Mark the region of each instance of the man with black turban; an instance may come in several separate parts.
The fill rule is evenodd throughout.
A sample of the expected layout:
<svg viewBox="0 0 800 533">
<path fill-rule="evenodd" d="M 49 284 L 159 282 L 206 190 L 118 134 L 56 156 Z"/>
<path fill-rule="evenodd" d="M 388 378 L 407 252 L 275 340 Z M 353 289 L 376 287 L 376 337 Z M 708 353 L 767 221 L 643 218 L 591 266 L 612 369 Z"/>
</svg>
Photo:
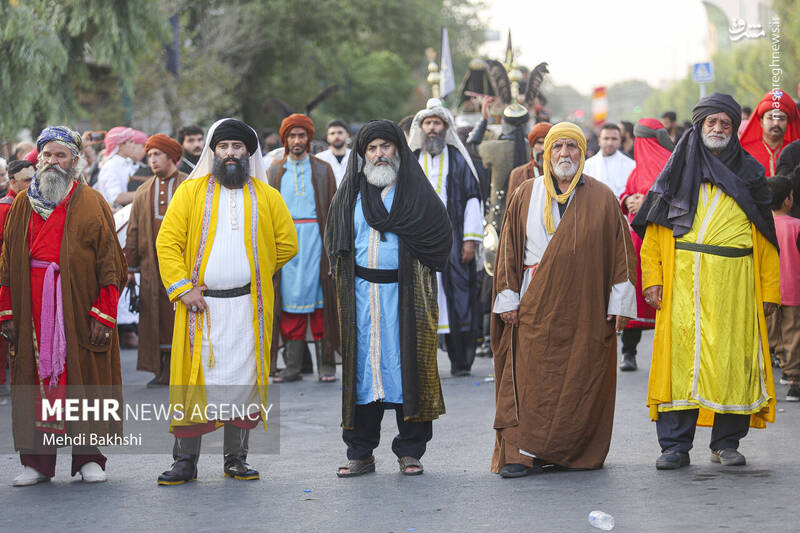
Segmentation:
<svg viewBox="0 0 800 533">
<path fill-rule="evenodd" d="M 451 249 L 452 233 L 447 211 L 408 146 L 400 127 L 388 120 L 374 120 L 364 125 L 357 136 L 345 176 L 331 204 L 325 234 L 325 245 L 335 275 L 339 307 L 343 385 L 342 424 L 349 462 L 337 471 L 339 477 L 358 476 L 375 470 L 373 451 L 379 443 L 381 421 L 385 409 L 395 409 L 399 433 L 391 445 L 404 475 L 417 475 L 423 472 L 420 460 L 432 435 L 432 421 L 445 412 L 437 365 L 437 326 L 438 320 L 436 272 L 444 269 Z"/>
<path fill-rule="evenodd" d="M 259 480 L 259 473 L 247 464 L 249 432 L 262 418 L 266 424 L 270 344 L 272 337 L 273 275 L 298 252 L 297 238 L 290 214 L 278 191 L 269 186 L 255 131 L 242 121 L 229 118 L 216 122 L 208 132 L 206 145 L 193 171 L 177 189 L 164 217 L 156 239 L 156 251 L 160 275 L 170 301 L 175 304 L 170 373 L 170 400 L 173 416 L 170 428 L 175 437 L 172 467 L 159 476 L 158 485 L 176 485 L 195 480 L 202 435 L 224 426 L 224 475 L 240 480 Z"/>
<path fill-rule="evenodd" d="M 657 469 L 673 469 L 688 465 L 696 425 L 711 426 L 711 462 L 729 466 L 745 464 L 745 457 L 736 449 L 750 426 L 762 428 L 775 417 L 775 400 L 765 320 L 780 302 L 779 271 L 776 234 L 763 166 L 743 149 L 736 135 L 741 120 L 740 105 L 729 95 L 715 93 L 701 99 L 692 111 L 693 127 L 684 133 L 631 224 L 643 241 L 641 252 L 642 286 L 646 301 L 657 310 L 647 403 L 656 426 L 662 453 L 656 462 Z"/>
</svg>

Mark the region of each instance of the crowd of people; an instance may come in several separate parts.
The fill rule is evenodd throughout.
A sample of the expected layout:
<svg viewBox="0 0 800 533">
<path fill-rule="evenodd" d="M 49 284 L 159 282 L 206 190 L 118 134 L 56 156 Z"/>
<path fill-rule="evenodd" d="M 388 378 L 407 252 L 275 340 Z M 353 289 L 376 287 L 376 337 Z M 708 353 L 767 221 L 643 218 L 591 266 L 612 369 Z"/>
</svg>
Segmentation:
<svg viewBox="0 0 800 533">
<path fill-rule="evenodd" d="M 777 396 L 771 368 L 780 367 L 787 401 L 800 401 L 800 288 L 800 130 L 798 106 L 786 92 L 775 89 L 750 112 L 728 95 L 717 93 L 701 98 L 682 127 L 673 111 L 632 124 L 606 122 L 588 134 L 577 124 L 544 120 L 520 99 L 498 109 L 493 96 L 474 97 L 475 118 L 467 129 L 438 98 L 402 121 L 370 120 L 356 130 L 340 119 L 327 123 L 323 143 L 310 115 L 287 115 L 278 129 L 261 132 L 234 117 L 217 120 L 207 131 L 193 124 L 179 129 L 175 138 L 122 126 L 80 134 L 67 126 L 47 126 L 33 143 L 18 143 L 0 166 L 0 186 L 8 188 L 0 203 L 0 326 L 0 394 L 11 395 L 14 443 L 24 467 L 14 486 L 34 485 L 54 477 L 57 447 L 47 435 L 122 434 L 122 424 L 115 420 L 68 422 L 36 409 L 42 402 L 65 400 L 79 387 L 85 397 L 121 399 L 120 347 L 137 348 L 137 369 L 154 374 L 147 387 L 170 387 L 170 403 L 184 411 L 169 424 L 174 440 L 172 465 L 157 478 L 161 486 L 195 481 L 202 436 L 224 427 L 224 475 L 240 480 L 259 479 L 259 472 L 247 463 L 249 432 L 265 419 L 269 382 L 289 384 L 315 372 L 320 385 L 342 380 L 342 432 L 348 462 L 335 471 L 340 478 L 373 473 L 384 410 L 395 410 L 398 434 L 391 444 L 402 475 L 419 475 L 435 419 L 446 412 L 436 353 L 446 350 L 454 379 L 470 375 L 476 356 L 493 356 L 496 397 L 491 471 L 510 479 L 552 470 L 601 468 L 609 451 L 618 371 L 635 371 L 642 330 L 655 330 L 647 402 L 661 451 L 655 465 L 660 471 L 688 466 L 696 425 L 712 426 L 710 461 L 732 467 L 747 462 L 738 448 L 749 429 L 774 421 Z M 72 473 L 87 482 L 105 481 L 106 459 L 98 447 L 72 445 Z M 217 403 L 249 405 L 241 417 L 208 418 L 206 406 Z"/>
</svg>

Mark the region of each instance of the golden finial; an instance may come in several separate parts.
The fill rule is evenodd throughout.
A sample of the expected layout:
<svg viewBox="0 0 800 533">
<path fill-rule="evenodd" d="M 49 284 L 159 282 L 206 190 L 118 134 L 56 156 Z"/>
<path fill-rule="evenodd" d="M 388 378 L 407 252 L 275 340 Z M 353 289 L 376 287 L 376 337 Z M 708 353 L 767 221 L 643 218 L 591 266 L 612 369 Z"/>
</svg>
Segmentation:
<svg viewBox="0 0 800 533">
<path fill-rule="evenodd" d="M 427 77 L 427 81 L 431 86 L 432 95 L 435 99 L 439 97 L 439 92 L 441 76 L 439 72 L 439 68 L 435 61 L 436 57 L 436 53 L 433 48 L 428 47 L 425 53 L 429 61 L 428 68 L 429 73 Z"/>
</svg>

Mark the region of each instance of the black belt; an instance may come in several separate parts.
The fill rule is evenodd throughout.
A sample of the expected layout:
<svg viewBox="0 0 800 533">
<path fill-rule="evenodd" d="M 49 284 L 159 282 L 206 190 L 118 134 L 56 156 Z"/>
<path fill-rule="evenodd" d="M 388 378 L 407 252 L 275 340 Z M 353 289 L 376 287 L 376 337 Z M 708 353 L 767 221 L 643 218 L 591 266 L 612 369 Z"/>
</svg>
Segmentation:
<svg viewBox="0 0 800 533">
<path fill-rule="evenodd" d="M 398 269 L 374 269 L 362 267 L 358 265 L 355 265 L 355 275 L 372 283 L 381 283 L 385 284 L 398 282 Z"/>
<path fill-rule="evenodd" d="M 251 284 L 249 283 L 242 287 L 230 289 L 218 290 L 214 290 L 206 289 L 203 293 L 203 297 L 220 298 L 232 298 L 250 294 L 250 288 Z"/>
<path fill-rule="evenodd" d="M 726 257 L 734 258 L 739 257 L 744 257 L 752 254 L 754 248 L 739 248 L 719 246 L 708 245 L 686 242 L 676 242 L 675 247 L 677 249 L 704 253 Z"/>
</svg>

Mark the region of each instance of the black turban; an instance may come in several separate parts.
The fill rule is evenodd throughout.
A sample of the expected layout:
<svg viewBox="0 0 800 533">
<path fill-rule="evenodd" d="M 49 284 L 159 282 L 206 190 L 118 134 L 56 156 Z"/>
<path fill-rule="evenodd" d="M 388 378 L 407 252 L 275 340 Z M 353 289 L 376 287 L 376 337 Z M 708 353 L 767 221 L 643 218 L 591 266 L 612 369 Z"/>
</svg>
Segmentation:
<svg viewBox="0 0 800 533">
<path fill-rule="evenodd" d="M 30 161 L 24 160 L 15 160 L 8 163 L 7 169 L 9 178 L 15 175 L 23 169 L 28 167 L 32 167 L 34 165 Z"/>
<path fill-rule="evenodd" d="M 733 198 L 760 232 L 777 247 L 777 240 L 770 206 L 771 198 L 761 164 L 743 149 L 737 136 L 737 132 L 741 119 L 740 106 L 730 95 L 715 93 L 700 99 L 692 112 L 693 127 L 686 130 L 656 181 L 650 190 L 631 227 L 643 238 L 648 223 L 654 223 L 672 229 L 675 238 L 686 234 L 692 227 L 697 207 L 700 186 L 702 181 L 707 181 L 721 188 L 724 193 Z M 717 158 L 704 146 L 702 139 L 702 123 L 707 116 L 722 112 L 728 114 L 733 123 L 729 142 Z"/>
<path fill-rule="evenodd" d="M 362 210 L 368 225 L 382 233 L 387 232 L 395 233 L 401 243 L 413 257 L 433 270 L 442 271 L 446 265 L 452 244 L 452 232 L 446 209 L 419 165 L 418 160 L 411 151 L 399 126 L 389 120 L 373 120 L 365 124 L 359 131 L 354 143 L 355 155 L 349 158 L 346 172 L 331 204 L 325 234 L 325 245 L 333 265 L 336 257 L 350 253 L 353 247 L 353 217 L 356 200 L 360 191 L 362 199 Z M 381 189 L 368 183 L 362 171 L 365 149 L 374 139 L 384 139 L 395 144 L 400 161 L 394 197 L 390 212 L 386 208 L 381 197 Z"/>
<path fill-rule="evenodd" d="M 215 129 L 210 142 L 211 151 L 215 150 L 217 144 L 221 141 L 240 141 L 244 143 L 249 154 L 252 155 L 258 150 L 258 139 L 254 130 L 244 122 L 236 119 L 227 119 L 218 125 Z"/>
</svg>

